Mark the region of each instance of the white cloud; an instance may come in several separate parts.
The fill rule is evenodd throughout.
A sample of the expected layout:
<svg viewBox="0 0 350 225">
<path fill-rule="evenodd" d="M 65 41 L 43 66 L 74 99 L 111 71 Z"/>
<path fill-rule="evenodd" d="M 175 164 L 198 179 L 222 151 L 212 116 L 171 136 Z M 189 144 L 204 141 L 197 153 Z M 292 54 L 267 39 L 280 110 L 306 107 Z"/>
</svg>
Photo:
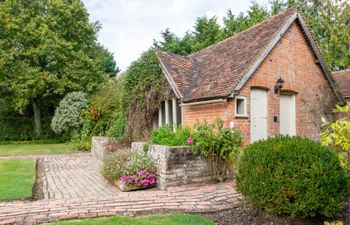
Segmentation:
<svg viewBox="0 0 350 225">
<path fill-rule="evenodd" d="M 102 24 L 102 29 L 99 34 L 98 40 L 113 53 L 118 66 L 123 70 L 127 69 L 131 62 L 137 59 L 141 53 L 149 48 L 155 39 L 160 40 L 160 31 L 164 30 L 167 28 L 181 37 L 186 31 L 191 30 L 197 17 L 205 15 L 210 16 L 217 15 L 220 23 L 227 10 L 231 9 L 235 15 L 242 11 L 246 11 L 250 5 L 250 1 L 234 0 L 82 0 L 90 13 L 90 20 L 93 21 L 99 20 Z M 257 2 L 267 5 L 268 0 L 258 0 Z"/>
</svg>

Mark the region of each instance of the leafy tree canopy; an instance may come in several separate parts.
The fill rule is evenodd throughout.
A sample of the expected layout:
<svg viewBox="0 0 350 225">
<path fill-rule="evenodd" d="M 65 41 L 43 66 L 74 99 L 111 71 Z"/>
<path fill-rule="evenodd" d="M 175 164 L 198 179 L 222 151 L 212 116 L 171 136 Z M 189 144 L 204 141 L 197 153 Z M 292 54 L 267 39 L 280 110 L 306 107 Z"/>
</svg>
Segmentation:
<svg viewBox="0 0 350 225">
<path fill-rule="evenodd" d="M 0 86 L 0 94 L 9 96 L 13 107 L 20 111 L 29 105 L 33 104 L 37 134 L 41 132 L 41 112 L 45 102 L 54 100 L 56 102 L 67 93 L 74 91 L 84 91 L 91 94 L 99 84 L 105 80 L 105 74 L 115 74 L 117 70 L 111 55 L 101 46 L 96 42 L 96 33 L 100 27 L 99 23 L 89 24 L 88 14 L 82 2 L 78 0 L 25 0 L 21 1 L 5 0 L 0 2 Z"/>
</svg>

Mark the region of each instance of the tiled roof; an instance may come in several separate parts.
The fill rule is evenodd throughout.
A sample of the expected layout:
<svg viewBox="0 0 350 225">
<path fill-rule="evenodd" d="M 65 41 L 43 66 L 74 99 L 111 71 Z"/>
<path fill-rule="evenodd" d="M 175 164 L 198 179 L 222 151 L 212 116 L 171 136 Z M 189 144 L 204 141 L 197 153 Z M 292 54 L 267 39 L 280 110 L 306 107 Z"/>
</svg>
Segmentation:
<svg viewBox="0 0 350 225">
<path fill-rule="evenodd" d="M 298 8 L 294 7 L 284 12 L 265 21 L 247 30 L 206 48 L 186 57 L 166 52 L 158 52 L 157 54 L 167 77 L 173 81 L 184 102 L 202 99 L 208 99 L 228 96 L 240 81 L 244 75 L 260 57 L 277 35 L 289 21 L 291 17 L 298 12 Z"/>
<path fill-rule="evenodd" d="M 347 70 L 338 71 L 333 73 L 335 79 L 340 89 L 340 91 L 344 98 L 350 101 L 350 69 L 345 69 Z"/>
</svg>

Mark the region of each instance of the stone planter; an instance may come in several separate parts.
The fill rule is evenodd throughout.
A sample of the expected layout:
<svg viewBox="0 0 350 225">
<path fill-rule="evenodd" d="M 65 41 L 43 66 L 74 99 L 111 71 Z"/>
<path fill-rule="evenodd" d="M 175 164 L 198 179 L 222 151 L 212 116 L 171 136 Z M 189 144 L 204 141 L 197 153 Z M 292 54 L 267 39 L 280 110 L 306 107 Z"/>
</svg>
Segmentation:
<svg viewBox="0 0 350 225">
<path fill-rule="evenodd" d="M 113 138 L 107 137 L 101 137 L 95 136 L 93 137 L 92 138 L 92 143 L 91 152 L 93 156 L 100 160 L 102 160 L 108 156 L 109 155 L 113 153 L 113 151 L 112 150 L 108 148 L 108 143 L 115 141 L 117 141 Z"/>
<path fill-rule="evenodd" d="M 155 162 L 157 166 L 157 179 L 159 189 L 165 189 L 171 186 L 176 186 L 185 184 L 202 183 L 209 183 L 215 181 L 213 178 L 211 168 L 209 162 L 205 159 L 198 156 L 193 155 L 190 147 L 184 146 L 177 146 L 173 147 L 158 145 L 149 145 L 146 155 Z M 144 146 L 147 142 L 133 142 L 131 149 L 140 153 L 144 153 Z"/>
<path fill-rule="evenodd" d="M 119 180 L 115 181 L 114 182 L 114 183 L 120 191 L 125 192 L 138 190 L 147 189 L 151 188 L 156 186 L 156 183 L 148 186 L 147 187 L 141 186 L 140 187 L 134 186 L 129 186 L 123 183 Z"/>
</svg>

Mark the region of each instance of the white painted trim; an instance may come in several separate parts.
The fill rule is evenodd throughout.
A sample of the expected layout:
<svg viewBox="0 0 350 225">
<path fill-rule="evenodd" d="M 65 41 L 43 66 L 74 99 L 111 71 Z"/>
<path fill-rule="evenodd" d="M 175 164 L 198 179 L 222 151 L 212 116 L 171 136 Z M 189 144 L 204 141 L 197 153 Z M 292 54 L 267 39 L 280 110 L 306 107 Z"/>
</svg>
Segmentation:
<svg viewBox="0 0 350 225">
<path fill-rule="evenodd" d="M 165 100 L 165 123 L 166 125 L 170 125 L 170 115 L 169 104 L 169 100 Z"/>
<path fill-rule="evenodd" d="M 168 82 L 172 88 L 177 98 L 182 99 L 183 97 L 177 87 L 173 79 L 168 71 L 164 65 L 161 59 L 162 58 L 158 56 L 158 57 L 160 64 L 161 69 L 163 72 Z"/>
<path fill-rule="evenodd" d="M 235 98 L 235 102 L 234 113 L 235 117 L 248 117 L 247 108 L 247 98 L 243 96 L 236 96 Z M 237 109 L 238 104 L 237 106 L 237 100 L 240 99 L 244 101 L 244 112 L 243 114 L 239 114 L 237 111 L 238 107 Z"/>
<path fill-rule="evenodd" d="M 239 91 L 247 81 L 254 73 L 256 70 L 278 42 L 292 24 L 294 22 L 298 15 L 297 12 L 291 16 L 287 22 L 282 28 L 280 32 L 278 32 L 274 39 L 273 39 L 265 50 L 250 68 L 243 76 L 243 77 L 240 81 L 236 86 L 233 91 Z"/>
<path fill-rule="evenodd" d="M 178 124 L 177 123 L 177 99 L 173 98 L 172 101 L 172 110 L 173 126 L 173 131 L 177 131 L 176 130 Z"/>
<path fill-rule="evenodd" d="M 162 127 L 162 104 L 161 102 L 158 110 L 158 126 L 159 128 Z"/>
<path fill-rule="evenodd" d="M 216 99 L 214 100 L 201 101 L 197 102 L 183 103 L 180 104 L 180 107 L 187 106 L 193 106 L 207 104 L 219 103 L 223 103 L 226 102 L 226 99 Z"/>
</svg>

